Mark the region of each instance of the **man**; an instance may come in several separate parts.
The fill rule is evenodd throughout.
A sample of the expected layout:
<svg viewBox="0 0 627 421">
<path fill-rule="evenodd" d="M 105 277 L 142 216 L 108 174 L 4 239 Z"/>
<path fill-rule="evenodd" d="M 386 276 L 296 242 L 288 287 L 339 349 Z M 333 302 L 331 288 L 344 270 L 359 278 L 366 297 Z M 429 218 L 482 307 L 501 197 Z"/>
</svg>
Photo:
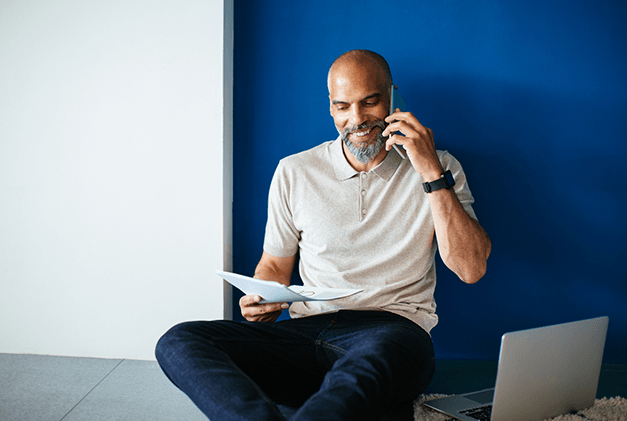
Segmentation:
<svg viewBox="0 0 627 421">
<path fill-rule="evenodd" d="M 288 303 L 260 304 L 260 296 L 244 296 L 239 303 L 246 322 L 219 321 L 182 323 L 168 331 L 157 344 L 157 358 L 166 375 L 212 420 L 285 420 L 276 404 L 299 407 L 292 420 L 375 420 L 403 402 L 410 402 L 427 387 L 434 370 L 434 354 L 429 332 L 437 323 L 433 293 L 435 286 L 435 252 L 438 247 L 444 263 L 465 282 L 474 283 L 484 275 L 491 248 L 490 239 L 476 220 L 471 204 L 473 200 L 460 164 L 447 152 L 436 151 L 431 130 L 423 126 L 410 111 L 389 113 L 391 75 L 385 59 L 371 51 L 355 50 L 342 55 L 333 63 L 328 75 L 330 111 L 341 137 L 281 161 L 271 183 L 264 251 L 254 277 L 289 284 L 297 253 L 300 257 L 300 275 L 306 285 L 365 289 L 362 293 L 333 301 L 292 303 L 290 310 L 293 319 L 273 323 Z M 401 144 L 407 156 L 405 160 L 392 146 Z"/>
</svg>

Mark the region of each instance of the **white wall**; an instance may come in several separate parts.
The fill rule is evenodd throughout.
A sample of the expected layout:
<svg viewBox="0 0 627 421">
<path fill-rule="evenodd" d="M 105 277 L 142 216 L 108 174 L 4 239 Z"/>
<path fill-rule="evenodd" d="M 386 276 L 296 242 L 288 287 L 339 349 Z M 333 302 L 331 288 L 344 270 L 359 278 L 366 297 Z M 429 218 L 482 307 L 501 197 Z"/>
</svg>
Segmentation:
<svg viewBox="0 0 627 421">
<path fill-rule="evenodd" d="M 230 146 L 231 75 L 222 73 L 232 71 L 232 1 L 182 0 L 23 0 L 0 2 L 0 352 L 147 359 L 154 359 L 154 346 L 160 335 L 172 325 L 182 320 L 222 318 L 226 312 L 224 284 L 214 274 L 214 269 L 230 268 Z"/>
</svg>

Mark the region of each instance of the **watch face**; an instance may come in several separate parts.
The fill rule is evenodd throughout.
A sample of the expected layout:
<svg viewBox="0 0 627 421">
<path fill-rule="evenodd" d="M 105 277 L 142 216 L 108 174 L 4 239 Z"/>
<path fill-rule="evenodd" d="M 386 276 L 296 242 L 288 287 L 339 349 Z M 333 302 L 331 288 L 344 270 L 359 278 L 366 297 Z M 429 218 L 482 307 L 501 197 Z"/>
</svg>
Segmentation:
<svg viewBox="0 0 627 421">
<path fill-rule="evenodd" d="M 453 187 L 455 184 L 455 180 L 453 177 L 453 173 L 452 175 L 450 170 L 444 173 L 444 178 L 446 181 L 446 187 L 447 189 Z"/>
<path fill-rule="evenodd" d="M 445 177 L 447 185 L 447 188 L 455 185 L 455 181 L 451 172 L 450 171 L 446 171 L 445 173 Z"/>
</svg>

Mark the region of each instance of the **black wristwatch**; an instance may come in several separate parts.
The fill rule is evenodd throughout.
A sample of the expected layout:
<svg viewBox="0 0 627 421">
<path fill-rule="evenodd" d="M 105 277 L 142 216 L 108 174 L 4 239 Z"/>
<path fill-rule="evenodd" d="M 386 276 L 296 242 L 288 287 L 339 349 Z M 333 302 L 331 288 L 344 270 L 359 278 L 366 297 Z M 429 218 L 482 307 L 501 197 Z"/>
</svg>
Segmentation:
<svg viewBox="0 0 627 421">
<path fill-rule="evenodd" d="M 450 170 L 448 170 L 443 174 L 442 174 L 440 178 L 436 180 L 431 182 L 426 182 L 422 184 L 426 193 L 430 193 L 438 190 L 444 188 L 449 189 L 455 185 L 455 181 L 452 174 Z"/>
</svg>

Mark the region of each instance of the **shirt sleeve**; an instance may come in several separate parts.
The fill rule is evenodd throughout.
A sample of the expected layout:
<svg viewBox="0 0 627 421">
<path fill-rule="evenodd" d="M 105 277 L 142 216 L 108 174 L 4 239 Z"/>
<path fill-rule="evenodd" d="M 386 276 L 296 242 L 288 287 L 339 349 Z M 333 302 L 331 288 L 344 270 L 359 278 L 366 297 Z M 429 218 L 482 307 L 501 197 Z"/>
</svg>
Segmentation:
<svg viewBox="0 0 627 421">
<path fill-rule="evenodd" d="M 447 151 L 438 151 L 439 158 L 445 170 L 450 170 L 454 178 L 455 182 L 454 190 L 465 212 L 473 219 L 478 220 L 472 207 L 474 199 L 468 185 L 467 179 L 461 165 L 457 159 Z"/>
<path fill-rule="evenodd" d="M 278 166 L 273 176 L 269 191 L 268 202 L 268 217 L 266 227 L 264 242 L 264 251 L 274 256 L 281 257 L 289 257 L 295 255 L 298 250 L 298 246 L 300 239 L 300 233 L 294 224 L 293 216 L 290 201 L 290 188 L 293 180 L 289 177 L 289 172 L 282 160 Z"/>
</svg>

